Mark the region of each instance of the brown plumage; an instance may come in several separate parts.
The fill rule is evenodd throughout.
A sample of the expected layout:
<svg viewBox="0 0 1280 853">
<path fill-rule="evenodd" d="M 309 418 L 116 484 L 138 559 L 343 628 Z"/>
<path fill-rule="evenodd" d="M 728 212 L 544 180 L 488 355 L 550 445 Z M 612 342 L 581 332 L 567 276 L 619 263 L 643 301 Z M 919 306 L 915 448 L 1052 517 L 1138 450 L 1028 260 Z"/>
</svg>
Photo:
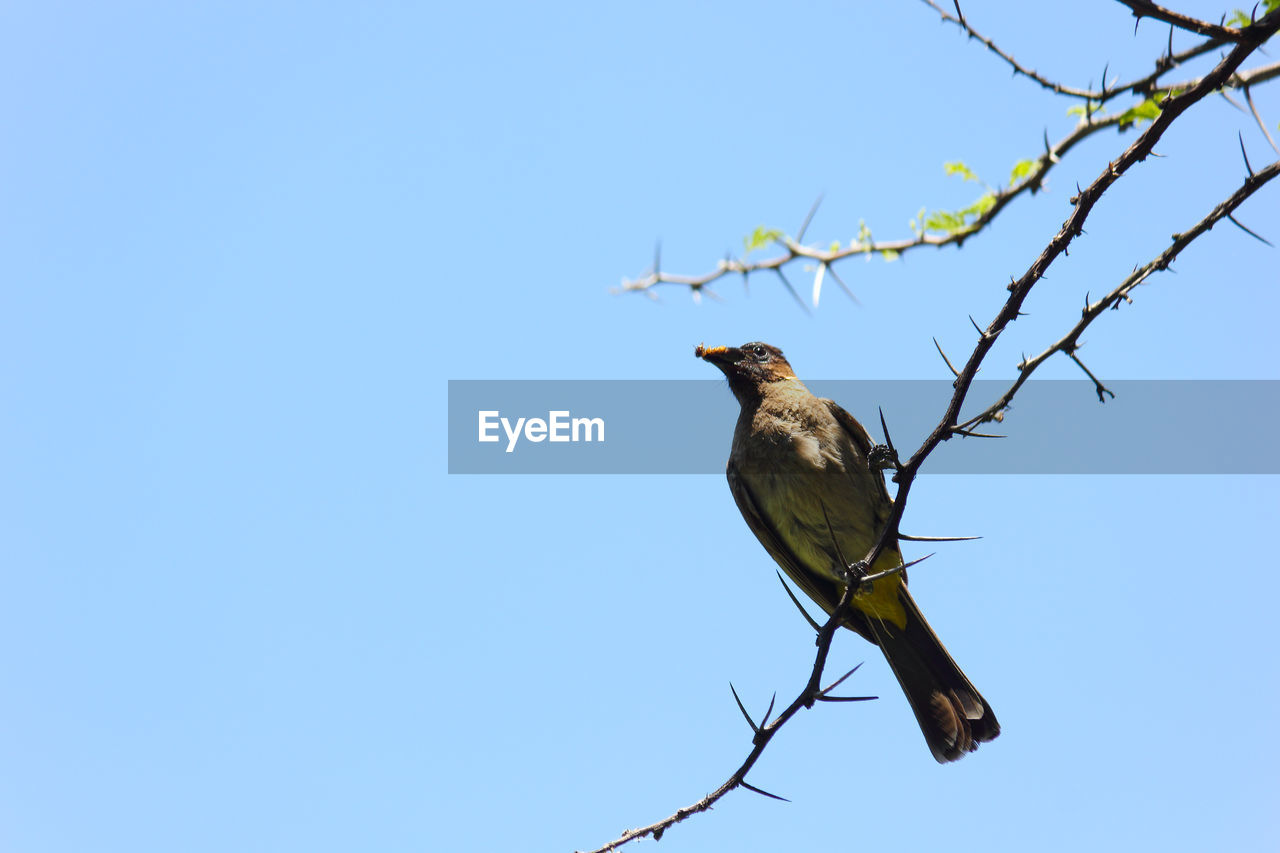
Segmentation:
<svg viewBox="0 0 1280 853">
<path fill-rule="evenodd" d="M 831 400 L 817 398 L 799 381 L 779 349 L 757 341 L 738 347 L 697 348 L 695 354 L 723 371 L 741 407 L 726 471 L 732 494 L 748 526 L 787 575 L 829 614 L 841 595 L 840 556 L 854 561 L 868 552 L 893 507 L 880 472 L 867 463 L 873 443 L 865 428 Z M 845 625 L 880 647 L 903 689 L 934 757 L 941 763 L 954 761 L 999 735 L 999 725 L 991 709 L 944 648 L 920 612 L 907 588 L 905 571 L 866 585 L 856 593 Z M 872 569 L 873 573 L 903 564 L 897 544 L 883 552 Z"/>
</svg>

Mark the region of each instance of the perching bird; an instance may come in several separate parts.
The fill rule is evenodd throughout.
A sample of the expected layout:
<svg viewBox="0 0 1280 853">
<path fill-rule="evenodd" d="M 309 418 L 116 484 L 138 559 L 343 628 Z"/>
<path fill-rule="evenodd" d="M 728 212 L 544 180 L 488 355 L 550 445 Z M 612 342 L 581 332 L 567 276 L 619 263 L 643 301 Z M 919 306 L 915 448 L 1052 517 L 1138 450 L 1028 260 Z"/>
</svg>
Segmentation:
<svg viewBox="0 0 1280 853">
<path fill-rule="evenodd" d="M 867 462 L 874 443 L 862 425 L 832 401 L 815 397 L 798 379 L 778 348 L 757 341 L 738 347 L 697 347 L 694 354 L 721 369 L 741 407 L 726 471 L 734 499 L 749 527 L 786 574 L 829 614 L 834 610 L 843 592 L 842 560 L 858 560 L 869 551 L 893 508 L 881 472 Z M 999 725 L 989 705 L 952 659 L 922 615 L 907 588 L 905 571 L 861 585 L 852 599 L 852 611 L 844 624 L 880 647 L 906 695 L 936 761 L 943 763 L 957 760 L 999 734 Z M 903 565 L 896 542 L 883 550 L 870 574 Z"/>
</svg>

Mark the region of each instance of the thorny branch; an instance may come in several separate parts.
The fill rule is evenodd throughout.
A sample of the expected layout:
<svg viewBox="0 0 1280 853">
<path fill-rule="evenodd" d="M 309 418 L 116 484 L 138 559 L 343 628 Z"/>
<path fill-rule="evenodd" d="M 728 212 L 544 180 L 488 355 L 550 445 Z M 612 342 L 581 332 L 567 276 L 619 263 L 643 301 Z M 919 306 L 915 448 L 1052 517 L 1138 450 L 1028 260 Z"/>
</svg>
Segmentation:
<svg viewBox="0 0 1280 853">
<path fill-rule="evenodd" d="M 867 577 L 860 568 L 873 565 L 885 548 L 899 539 L 898 529 L 912 484 L 925 460 L 939 444 L 980 421 L 993 419 L 1004 410 L 1031 371 L 1056 351 L 1074 356 L 1080 333 L 1104 310 L 1128 299 L 1128 293 L 1157 271 L 1166 269 L 1185 247 L 1224 218 L 1235 218 L 1231 215 L 1253 192 L 1280 174 L 1280 160 L 1257 172 L 1248 167 L 1249 175 L 1238 189 L 1188 231 L 1173 236 L 1172 244 L 1151 262 L 1135 270 L 1104 298 L 1086 305 L 1080 321 L 1062 339 L 1036 358 L 1024 360 L 1019 377 L 1009 391 L 984 413 L 959 425 L 959 415 L 979 367 L 1006 326 L 1016 319 L 1029 292 L 1082 230 L 1091 210 L 1104 193 L 1135 164 L 1144 160 L 1171 124 L 1192 105 L 1225 84 L 1234 76 L 1240 64 L 1280 27 L 1280 9 L 1237 33 L 1238 43 L 1214 69 L 1179 92 L 1170 92 L 1150 126 L 1086 188 L 1072 199 L 1073 210 L 1061 228 L 1022 276 L 1009 284 L 1009 297 L 986 329 L 981 329 L 977 345 L 955 378 L 953 395 L 940 422 L 905 464 L 897 464 L 893 480 L 899 485 L 892 511 L 873 547 L 859 562 L 850 566 L 850 582 L 846 584 L 836 609 L 819 630 L 814 664 L 804 689 L 774 720 L 768 720 L 769 710 L 758 724 L 747 716 L 753 731 L 753 748 L 743 762 L 722 785 L 702 799 L 653 824 L 628 831 L 593 852 L 604 853 L 646 835 L 658 840 L 669 827 L 711 807 L 722 797 L 739 786 L 777 799 L 744 780 L 778 729 L 802 709 L 832 698 L 827 694 L 849 674 L 825 689 L 819 686 L 834 635 L 849 610 L 855 588 Z M 787 243 L 790 256 L 814 257 L 828 265 L 832 260 L 801 252 L 802 245 Z M 1107 390 L 1094 378 L 1100 396 Z"/>
<path fill-rule="evenodd" d="M 772 239 L 785 251 L 772 257 L 752 261 L 744 257 L 725 257 L 710 271 L 696 276 L 663 271 L 657 260 L 648 272 L 635 279 L 623 279 L 618 292 L 643 292 L 651 296 L 659 285 L 673 285 L 688 288 L 695 298 L 705 295 L 720 299 L 710 285 L 733 273 L 747 279 L 755 272 L 773 273 L 801 306 L 807 306 L 783 270 L 800 259 L 816 263 L 814 301 L 827 274 L 853 299 L 853 294 L 835 271 L 836 263 L 852 257 L 880 254 L 890 258 L 927 246 L 962 246 L 967 239 L 984 230 L 1020 195 L 1037 193 L 1043 186 L 1047 176 L 1068 152 L 1090 136 L 1109 128 L 1128 129 L 1138 121 L 1131 109 L 1119 109 L 1103 114 L 1101 107 L 1120 94 L 1132 93 L 1146 100 L 1160 99 L 1195 88 L 1207 78 L 1203 77 L 1158 86 L 1159 78 L 1182 63 L 1239 38 L 1252 46 L 1264 41 L 1262 19 L 1249 28 L 1230 31 L 1238 35 L 1231 40 L 1215 36 L 1190 49 L 1175 54 L 1171 48 L 1155 62 L 1155 70 L 1144 77 L 1109 87 L 1104 77 L 1101 90 L 1081 89 L 1058 84 L 1022 65 L 974 29 L 958 10 L 952 15 L 932 0 L 921 0 L 940 14 L 943 20 L 956 24 L 1007 62 L 1020 74 L 1059 94 L 1084 100 L 1083 114 L 1076 128 L 1052 145 L 1046 134 L 1043 152 L 1032 161 L 1022 178 L 989 193 L 987 207 L 966 225 L 941 233 L 920 227 L 913 238 L 877 241 L 867 235 L 826 249 L 803 244 L 804 227 L 794 237 L 779 233 Z M 1245 71 L 1232 73 L 1216 82 L 1215 89 L 1244 90 L 1280 76 L 1280 61 Z M 805 221 L 806 227 L 814 214 L 811 210 Z"/>
<path fill-rule="evenodd" d="M 1147 75 L 1122 83 L 1107 85 L 1105 68 L 1100 89 L 1072 87 L 1057 82 L 1019 63 L 1014 56 L 996 45 L 991 39 L 974 29 L 955 4 L 955 15 L 949 12 L 933 0 L 921 0 L 937 12 L 943 21 L 955 24 L 965 31 L 969 37 L 981 43 L 1013 69 L 1015 76 L 1020 75 L 1057 94 L 1093 102 L 1100 107 L 1116 97 L 1127 94 L 1149 97 L 1160 89 L 1154 85 L 1162 76 L 1180 65 L 1227 43 L 1227 39 L 1214 37 L 1183 51 L 1175 53 L 1172 49 L 1172 28 L 1171 24 L 1169 48 L 1154 64 L 1154 70 Z M 1190 87 L 1191 82 L 1162 87 L 1166 90 Z M 1234 88 L 1244 84 L 1234 80 L 1229 85 Z"/>
<path fill-rule="evenodd" d="M 1131 9 L 1135 18 L 1149 17 L 1163 21 L 1181 29 L 1224 41 L 1237 42 L 1248 38 L 1243 30 L 1214 24 L 1194 18 L 1160 6 L 1147 0 L 1119 0 L 1119 2 Z"/>
<path fill-rule="evenodd" d="M 1154 273 L 1168 269 L 1184 248 L 1224 218 L 1234 219 L 1231 214 L 1257 190 L 1280 174 L 1280 161 L 1276 161 L 1262 170 L 1249 174 L 1237 190 L 1187 231 L 1173 235 L 1171 244 L 1153 260 L 1135 269 L 1108 294 L 1094 302 L 1086 301 L 1079 321 L 1059 340 L 1034 357 L 1025 359 L 1017 365 L 1019 375 L 1007 390 L 988 408 L 953 428 L 958 432 L 983 423 L 1001 420 L 1016 393 L 1037 368 L 1057 352 L 1071 356 L 1093 382 L 1100 400 L 1111 393 L 1096 376 L 1083 365 L 1075 354 L 1080 346 L 1079 339 L 1084 330 L 1107 309 L 1117 310 L 1123 302 L 1132 302 L 1129 293 L 1144 282 Z"/>
<path fill-rule="evenodd" d="M 744 761 L 723 784 L 700 800 L 653 824 L 624 832 L 619 838 L 596 849 L 591 853 L 607 853 L 628 842 L 648 836 L 659 840 L 667 828 L 695 814 L 709 810 L 718 800 L 737 787 L 743 787 L 776 799 L 782 799 L 745 783 L 745 778 L 778 730 L 799 711 L 827 698 L 830 691 L 841 683 L 851 672 L 826 688 L 820 686 L 820 681 L 835 632 L 849 613 L 856 584 L 850 583 L 845 588 L 835 610 L 818 632 L 815 662 L 806 686 L 787 708 L 771 721 L 767 719 L 768 713 L 756 724 L 738 702 L 754 733 L 752 749 Z"/>
<path fill-rule="evenodd" d="M 898 486 L 893 509 L 875 545 L 863 559 L 870 564 L 894 541 L 912 484 L 926 458 L 942 442 L 949 439 L 962 428 L 958 424 L 959 414 L 978 369 L 1004 329 L 1019 316 L 1021 307 L 1034 285 L 1043 278 L 1049 267 L 1083 231 L 1083 227 L 1093 207 L 1105 192 L 1135 164 L 1146 158 L 1171 124 L 1191 106 L 1221 86 L 1259 45 L 1280 28 L 1280 9 L 1269 14 L 1247 29 L 1248 38 L 1240 42 L 1207 74 L 1185 91 L 1171 95 L 1162 102 L 1160 112 L 1145 131 L 1087 187 L 1072 199 L 1073 209 L 1061 228 L 1022 276 L 1009 284 L 1010 295 L 994 319 L 982 333 L 971 355 L 954 382 L 955 390 L 943 417 L 921 446 L 893 477 Z M 1252 174 L 1244 186 L 1248 191 L 1240 202 L 1265 181 L 1250 184 L 1259 174 Z M 1207 230 L 1216 220 L 1201 223 L 1187 242 Z M 1228 198 L 1224 216 L 1234 209 Z M 1186 244 L 1175 238 L 1179 252 Z"/>
</svg>

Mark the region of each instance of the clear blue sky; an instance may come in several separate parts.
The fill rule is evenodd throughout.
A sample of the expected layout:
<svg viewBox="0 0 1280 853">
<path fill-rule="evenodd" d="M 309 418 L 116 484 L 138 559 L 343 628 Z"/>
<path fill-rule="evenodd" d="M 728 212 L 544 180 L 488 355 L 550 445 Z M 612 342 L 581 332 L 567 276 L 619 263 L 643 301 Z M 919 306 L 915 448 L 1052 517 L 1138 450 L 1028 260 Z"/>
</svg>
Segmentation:
<svg viewBox="0 0 1280 853">
<path fill-rule="evenodd" d="M 8 4 L 0 12 L 0 439 L 0 849 L 29 852 L 567 850 L 590 848 L 701 797 L 736 767 L 750 743 L 727 683 L 758 713 L 772 694 L 795 695 L 811 663 L 812 638 L 778 588 L 772 563 L 741 522 L 722 477 L 465 477 L 446 474 L 447 379 L 711 378 L 691 346 L 763 338 L 783 347 L 803 377 L 888 379 L 944 376 L 930 337 L 958 354 L 999 306 L 1009 274 L 1021 273 L 1068 213 L 1067 199 L 1132 138 L 1103 133 L 1071 153 L 1040 197 L 1022 199 L 966 247 L 841 267 L 862 307 L 833 290 L 810 318 L 767 280 L 721 287 L 726 303 L 697 305 L 673 289 L 657 304 L 608 289 L 644 269 L 660 237 L 667 269 L 701 272 L 758 224 L 794 229 L 816 195 L 827 194 L 811 239 L 850 239 L 864 218 L 878 237 L 901 237 L 919 207 L 962 207 L 976 192 L 941 170 L 959 158 L 993 183 L 1070 128 L 1067 105 L 1020 79 L 921 4 L 542 4 Z M 750 778 L 791 804 L 740 793 L 667 834 L 660 849 L 1276 850 L 1275 527 L 1278 477 L 924 476 L 911 495 L 909 530 L 986 538 L 943 548 L 911 584 L 936 629 L 999 713 L 1003 736 L 956 766 L 935 765 L 880 654 L 852 634 L 837 642 L 833 668 L 868 662 L 849 687 L 883 700 L 806 712 L 780 735 Z M 1238 130 L 1257 165 L 1272 159 L 1254 123 L 1218 97 L 1200 105 L 1107 197 L 983 370 L 997 379 L 1072 323 L 1086 292 L 1102 293 L 1230 192 L 1242 177 Z M 1279 297 L 1276 252 L 1224 225 L 1086 334 L 1088 365 L 1105 378 L 1276 378 Z M 1107 1 L 1057 8 L 971 2 L 969 19 L 1035 67 L 1076 85 L 1145 72 L 1167 33 Z M 1230 411 L 1187 411 L 1174 429 L 1196 455 L 1229 438 Z M 1280 240 L 1280 187 L 1267 187 L 1240 212 L 1244 223 Z M 1275 134 L 1280 107 L 1275 85 L 1254 93 Z M 872 417 L 875 400 L 842 400 L 856 415 Z M 1217 19 L 1223 6 L 1180 6 Z"/>
</svg>

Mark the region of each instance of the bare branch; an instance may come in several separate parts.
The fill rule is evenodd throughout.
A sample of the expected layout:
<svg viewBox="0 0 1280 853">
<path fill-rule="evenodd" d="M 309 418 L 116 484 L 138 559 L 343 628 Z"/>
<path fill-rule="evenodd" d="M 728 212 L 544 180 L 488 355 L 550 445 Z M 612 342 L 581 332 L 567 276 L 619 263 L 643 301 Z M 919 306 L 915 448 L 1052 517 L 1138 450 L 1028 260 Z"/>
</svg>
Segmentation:
<svg viewBox="0 0 1280 853">
<path fill-rule="evenodd" d="M 1169 268 L 1182 250 L 1222 219 L 1231 217 L 1234 210 L 1265 184 L 1280 175 L 1280 159 L 1265 168 L 1248 176 L 1234 193 L 1218 205 L 1190 229 L 1174 236 L 1170 245 L 1153 260 L 1137 268 L 1105 296 L 1095 302 L 1087 303 L 1080 319 L 1065 336 L 1032 358 L 1026 359 L 1018 365 L 1019 375 L 1009 388 L 984 411 L 960 425 L 966 427 L 997 420 L 1008 407 L 1014 396 L 1035 370 L 1056 353 L 1073 353 L 1084 330 L 1107 309 L 1127 300 L 1131 291 L 1144 282 L 1155 272 Z M 1093 374 L 1089 373 L 1101 397 L 1105 389 Z"/>
<path fill-rule="evenodd" d="M 1280 29 L 1280 9 L 1269 14 L 1249 28 L 1251 39 L 1238 45 L 1192 88 L 1164 99 L 1159 114 L 1142 134 L 1086 188 L 1077 194 L 1072 212 L 1058 232 L 1023 275 L 1011 284 L 1009 297 L 979 341 L 954 384 L 955 390 L 944 416 L 914 455 L 894 476 L 898 489 L 891 512 L 876 542 L 862 560 L 872 566 L 883 551 L 897 541 L 898 528 L 914 480 L 925 460 L 940 443 L 951 437 L 974 377 L 1000 332 L 1019 315 L 1021 306 L 1035 284 L 1043 278 L 1049 267 L 1082 230 L 1091 210 L 1103 193 L 1135 164 L 1145 159 L 1170 125 L 1191 106 L 1221 86 L 1256 49 L 1258 44 Z M 1219 207 L 1223 217 L 1265 182 L 1260 173 L 1247 179 L 1241 189 Z M 1174 242 L 1175 249 L 1155 261 L 1164 269 L 1180 249 L 1219 218 L 1212 214 L 1197 226 L 1195 236 L 1180 235 Z M 1025 380 L 1021 373 L 1013 391 Z M 1275 176 L 1268 166 L 1267 175 Z M 1010 392 L 1004 404 L 1013 397 Z"/>
<path fill-rule="evenodd" d="M 921 0 L 926 4 L 938 12 L 943 21 L 953 23 L 962 28 L 970 38 L 979 42 L 1003 60 L 1013 69 L 1015 76 L 1020 74 L 1037 83 L 1044 88 L 1059 94 L 1090 100 L 1099 100 L 1099 95 L 1091 90 L 1075 88 L 1057 83 L 1022 65 L 1010 54 L 1000 48 L 989 38 L 976 31 L 960 13 L 958 2 L 955 6 L 956 15 L 949 13 L 932 0 Z M 1102 84 L 1105 90 L 1105 77 Z"/>
<path fill-rule="evenodd" d="M 841 596 L 829 619 L 822 626 L 819 633 L 814 664 L 804 689 L 773 721 L 758 727 L 754 733 L 752 750 L 734 773 L 718 788 L 692 805 L 681 809 L 655 823 L 625 832 L 616 839 L 596 849 L 591 853 L 606 853 L 637 839 L 645 837 L 660 839 L 667 829 L 691 816 L 708 810 L 729 792 L 740 786 L 772 798 L 780 798 L 745 782 L 745 778 L 777 731 L 802 709 L 812 707 L 824 694 L 820 682 L 835 634 L 850 612 L 853 598 L 854 584 L 845 585 Z M 739 705 L 749 722 L 749 717 L 739 701 Z"/>
<path fill-rule="evenodd" d="M 1247 37 L 1244 31 L 1207 22 L 1167 9 L 1147 0 L 1117 0 L 1122 4 L 1130 8 L 1136 18 L 1149 17 L 1160 20 L 1182 29 L 1202 35 L 1229 41 L 1241 41 Z"/>
<path fill-rule="evenodd" d="M 815 261 L 824 267 L 856 303 L 857 299 L 835 272 L 835 263 L 850 257 L 877 254 L 895 256 L 927 246 L 939 247 L 962 244 L 964 240 L 985 229 L 1018 196 L 1039 190 L 1049 173 L 1067 153 L 1092 135 L 1112 127 L 1125 127 L 1136 121 L 1127 110 L 1118 109 L 1105 115 L 1092 114 L 1056 143 L 1046 142 L 1044 152 L 1035 159 L 1027 176 L 1009 186 L 993 191 L 989 208 L 964 228 L 941 234 L 922 230 L 914 238 L 888 241 L 855 240 L 846 245 L 825 250 L 803 245 L 795 239 L 782 235 L 775 240 L 785 249 L 783 254 L 757 261 L 731 258 L 722 259 L 712 271 L 696 276 L 667 273 L 658 269 L 656 256 L 653 271 L 636 279 L 624 279 L 617 292 L 647 292 L 660 285 L 674 285 L 698 290 L 728 274 L 737 273 L 747 277 L 756 271 L 774 271 L 796 301 L 807 313 L 812 310 L 781 270 L 798 258 Z M 1246 72 L 1232 73 L 1213 88 L 1245 88 L 1280 76 L 1280 62 Z M 1151 98 L 1189 91 L 1202 85 L 1205 77 L 1151 90 Z M 805 221 L 806 229 L 813 210 Z"/>
</svg>

